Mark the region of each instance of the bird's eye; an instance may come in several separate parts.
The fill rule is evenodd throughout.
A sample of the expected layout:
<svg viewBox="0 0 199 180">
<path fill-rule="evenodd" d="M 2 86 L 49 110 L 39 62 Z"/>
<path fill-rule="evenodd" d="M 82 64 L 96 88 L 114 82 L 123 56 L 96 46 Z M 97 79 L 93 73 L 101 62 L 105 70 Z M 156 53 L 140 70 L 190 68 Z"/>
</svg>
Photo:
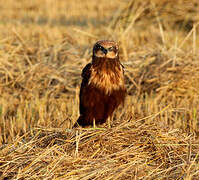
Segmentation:
<svg viewBox="0 0 199 180">
<path fill-rule="evenodd" d="M 109 51 L 114 51 L 116 49 L 113 47 L 108 48 Z"/>
<path fill-rule="evenodd" d="M 101 50 L 105 49 L 101 46 L 99 46 L 99 49 Z"/>
<path fill-rule="evenodd" d="M 97 44 L 96 49 L 101 50 L 103 49 L 103 47 Z"/>
</svg>

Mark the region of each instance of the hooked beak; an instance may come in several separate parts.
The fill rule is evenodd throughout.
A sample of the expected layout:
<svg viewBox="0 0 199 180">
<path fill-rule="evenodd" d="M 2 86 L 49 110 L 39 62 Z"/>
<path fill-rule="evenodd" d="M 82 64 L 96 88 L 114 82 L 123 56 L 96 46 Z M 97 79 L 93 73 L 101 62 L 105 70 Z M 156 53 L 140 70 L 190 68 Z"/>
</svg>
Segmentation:
<svg viewBox="0 0 199 180">
<path fill-rule="evenodd" d="M 107 54 L 108 50 L 104 48 L 102 50 L 105 55 Z"/>
</svg>

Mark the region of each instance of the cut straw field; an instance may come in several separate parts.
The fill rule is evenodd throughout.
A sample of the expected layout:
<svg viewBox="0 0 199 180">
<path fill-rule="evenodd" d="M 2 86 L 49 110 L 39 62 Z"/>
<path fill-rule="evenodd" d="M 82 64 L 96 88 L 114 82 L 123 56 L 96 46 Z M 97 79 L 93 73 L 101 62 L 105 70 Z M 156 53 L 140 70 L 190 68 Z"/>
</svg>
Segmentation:
<svg viewBox="0 0 199 180">
<path fill-rule="evenodd" d="M 110 0 L 101 0 L 97 1 L 89 0 L 62 0 L 56 1 L 52 0 L 18 1 L 9 0 L 0 2 L 0 179 L 82 179 L 86 180 L 95 179 L 176 179 L 199 180 L 199 4 L 198 0 L 126 0 L 122 1 Z M 111 129 L 107 128 L 107 124 L 101 125 L 95 129 L 91 127 L 81 128 L 74 128 L 73 126 L 79 115 L 79 91 L 81 80 L 81 70 L 91 59 L 93 43 L 101 39 L 109 39 L 117 41 L 120 47 L 120 59 L 125 68 L 125 78 L 128 94 L 124 106 L 115 111 Z"/>
</svg>

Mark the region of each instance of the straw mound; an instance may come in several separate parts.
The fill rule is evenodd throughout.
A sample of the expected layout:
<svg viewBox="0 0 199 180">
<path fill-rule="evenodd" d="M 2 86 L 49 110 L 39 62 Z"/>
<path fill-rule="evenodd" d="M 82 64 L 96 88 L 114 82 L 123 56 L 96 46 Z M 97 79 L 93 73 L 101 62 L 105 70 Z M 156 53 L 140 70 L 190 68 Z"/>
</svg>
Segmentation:
<svg viewBox="0 0 199 180">
<path fill-rule="evenodd" d="M 133 77 L 135 85 L 132 89 L 132 92 L 136 92 L 137 89 L 141 93 L 146 93 L 144 92 L 150 93 L 153 91 L 158 92 L 162 96 L 167 96 L 174 95 L 177 97 L 185 97 L 189 96 L 191 97 L 195 97 L 199 96 L 199 69 L 198 56 L 189 53 L 185 54 L 184 53 L 180 55 L 176 58 L 167 56 L 165 51 L 156 53 L 145 54 L 144 57 L 135 57 L 126 65 L 128 84 L 133 79 L 130 77 Z"/>
<path fill-rule="evenodd" d="M 141 121 L 120 124 L 110 129 L 74 129 L 65 131 L 62 129 L 50 129 L 46 130 L 42 129 L 36 129 L 17 139 L 13 144 L 5 145 L 1 152 L 1 165 L 0 172 L 2 178 L 13 179 L 27 179 L 53 178 L 64 179 L 102 179 L 106 177 L 106 179 L 130 179 L 135 178 L 142 179 L 152 179 L 156 178 L 163 179 L 168 178 L 172 179 L 185 178 L 191 178 L 190 173 L 194 179 L 197 168 L 192 162 L 199 161 L 198 156 L 197 146 L 194 145 L 197 141 L 190 136 L 189 137 L 177 130 L 161 129 L 155 124 L 145 124 Z"/>
</svg>

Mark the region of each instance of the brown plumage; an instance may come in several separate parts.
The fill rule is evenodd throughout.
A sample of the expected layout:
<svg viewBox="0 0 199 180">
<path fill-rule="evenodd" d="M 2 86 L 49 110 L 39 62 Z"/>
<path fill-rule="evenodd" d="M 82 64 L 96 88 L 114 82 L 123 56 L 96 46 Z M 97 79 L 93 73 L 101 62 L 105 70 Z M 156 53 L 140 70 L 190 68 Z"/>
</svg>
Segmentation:
<svg viewBox="0 0 199 180">
<path fill-rule="evenodd" d="M 94 119 L 96 124 L 100 124 L 106 122 L 106 118 L 111 118 L 114 111 L 119 105 L 123 103 L 126 95 L 126 89 L 124 83 L 124 71 L 122 66 L 119 60 L 119 56 L 118 45 L 113 41 L 104 40 L 96 42 L 93 48 L 93 53 L 92 62 L 85 66 L 82 72 L 82 81 L 80 91 L 80 107 L 79 105 L 80 112 L 80 116 L 77 121 L 78 124 L 82 126 L 93 124 Z"/>
</svg>

